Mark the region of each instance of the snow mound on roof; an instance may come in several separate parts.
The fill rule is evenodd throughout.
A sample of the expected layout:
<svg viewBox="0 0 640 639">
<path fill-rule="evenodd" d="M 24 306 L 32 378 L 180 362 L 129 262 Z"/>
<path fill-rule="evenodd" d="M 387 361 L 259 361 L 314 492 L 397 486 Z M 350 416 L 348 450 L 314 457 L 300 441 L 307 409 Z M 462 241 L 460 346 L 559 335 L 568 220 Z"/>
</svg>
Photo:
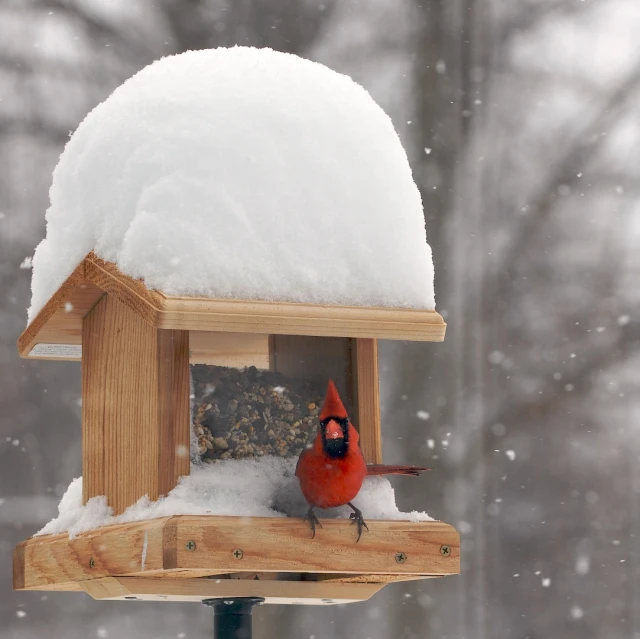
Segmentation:
<svg viewBox="0 0 640 639">
<path fill-rule="evenodd" d="M 264 457 L 255 459 L 229 460 L 192 467 L 190 476 L 182 477 L 177 486 L 165 497 L 153 502 L 144 497 L 119 516 L 114 516 L 104 497 L 96 497 L 89 500 L 86 505 L 82 505 L 82 478 L 74 479 L 59 503 L 59 516 L 47 524 L 38 534 L 51 534 L 67 532 L 72 536 L 106 525 L 177 515 L 211 515 L 267 517 L 284 516 L 303 517 L 308 509 L 294 474 L 297 458 Z M 422 512 L 403 513 L 397 508 L 393 489 L 387 479 L 380 477 L 369 477 L 353 503 L 364 512 L 365 519 L 431 521 L 431 517 Z M 319 517 L 341 517 L 347 519 L 352 511 L 347 506 L 335 509 L 317 510 Z"/>
<path fill-rule="evenodd" d="M 237 47 L 194 51 L 158 60 L 128 80 L 85 118 L 67 144 L 54 171 L 45 239 L 38 246 L 33 260 L 32 303 L 28 316 L 32 319 L 89 251 L 117 264 L 122 271 L 167 294 L 388 307 L 434 308 L 432 257 L 426 238 L 421 198 L 411 174 L 406 154 L 389 118 L 360 85 L 322 65 L 274 50 Z"/>
</svg>

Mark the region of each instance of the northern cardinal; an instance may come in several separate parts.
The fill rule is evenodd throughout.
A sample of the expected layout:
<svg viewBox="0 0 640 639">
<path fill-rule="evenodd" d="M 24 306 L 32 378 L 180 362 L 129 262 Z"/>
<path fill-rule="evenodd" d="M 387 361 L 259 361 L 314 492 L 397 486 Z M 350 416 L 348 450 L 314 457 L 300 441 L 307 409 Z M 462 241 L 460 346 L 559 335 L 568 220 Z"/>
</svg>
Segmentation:
<svg viewBox="0 0 640 639">
<path fill-rule="evenodd" d="M 323 509 L 341 506 L 347 504 L 354 510 L 350 517 L 358 526 L 358 542 L 364 529 L 369 530 L 360 510 L 351 503 L 358 493 L 366 476 L 394 474 L 405 475 L 418 475 L 429 468 L 410 466 L 380 465 L 367 465 L 359 445 L 359 434 L 350 421 L 334 383 L 330 379 L 326 396 L 319 418 L 320 424 L 314 443 L 300 454 L 295 473 L 299 479 L 302 492 L 310 507 L 307 515 L 315 538 L 316 525 L 321 525 L 314 511 L 315 506 Z"/>
</svg>

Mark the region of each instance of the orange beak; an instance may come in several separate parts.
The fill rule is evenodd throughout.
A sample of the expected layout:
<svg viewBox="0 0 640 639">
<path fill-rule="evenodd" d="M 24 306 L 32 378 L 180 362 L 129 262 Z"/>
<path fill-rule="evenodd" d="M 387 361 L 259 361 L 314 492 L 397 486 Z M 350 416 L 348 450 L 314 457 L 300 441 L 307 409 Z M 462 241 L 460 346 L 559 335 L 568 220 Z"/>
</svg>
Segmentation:
<svg viewBox="0 0 640 639">
<path fill-rule="evenodd" d="M 339 423 L 334 420 L 330 420 L 327 425 L 325 430 L 326 434 L 326 439 L 329 440 L 336 439 L 340 439 L 344 438 L 344 434 L 342 428 Z"/>
</svg>

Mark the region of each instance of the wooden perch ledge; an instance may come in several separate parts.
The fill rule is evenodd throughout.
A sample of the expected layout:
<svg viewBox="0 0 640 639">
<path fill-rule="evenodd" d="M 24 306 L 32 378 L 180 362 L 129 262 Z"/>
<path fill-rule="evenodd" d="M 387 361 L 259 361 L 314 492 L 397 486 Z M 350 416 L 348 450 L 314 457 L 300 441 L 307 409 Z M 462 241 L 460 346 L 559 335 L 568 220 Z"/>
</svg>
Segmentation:
<svg viewBox="0 0 640 639">
<path fill-rule="evenodd" d="M 443 341 L 446 325 L 441 316 L 435 311 L 370 307 L 344 306 L 170 296 L 146 288 L 143 282 L 122 274 L 114 264 L 104 261 L 90 253 L 50 299 L 19 338 L 18 349 L 21 357 L 39 359 L 80 360 L 81 356 L 83 318 L 105 294 L 111 295 L 129 307 L 154 328 L 195 331 L 220 331 L 236 333 L 329 336 L 427 341 Z"/>
<path fill-rule="evenodd" d="M 84 591 L 97 599 L 125 599 L 197 601 L 213 597 L 263 596 L 271 603 L 303 603 L 314 604 L 343 603 L 367 599 L 389 582 L 439 577 L 458 573 L 460 565 L 459 536 L 453 527 L 440 522 L 370 521 L 370 529 L 357 544 L 355 530 L 345 520 L 325 519 L 315 539 L 311 539 L 308 524 L 302 520 L 286 518 L 248 518 L 213 516 L 176 516 L 158 519 L 108 526 L 70 538 L 65 534 L 35 537 L 18 545 L 14 552 L 13 582 L 16 590 Z"/>
</svg>

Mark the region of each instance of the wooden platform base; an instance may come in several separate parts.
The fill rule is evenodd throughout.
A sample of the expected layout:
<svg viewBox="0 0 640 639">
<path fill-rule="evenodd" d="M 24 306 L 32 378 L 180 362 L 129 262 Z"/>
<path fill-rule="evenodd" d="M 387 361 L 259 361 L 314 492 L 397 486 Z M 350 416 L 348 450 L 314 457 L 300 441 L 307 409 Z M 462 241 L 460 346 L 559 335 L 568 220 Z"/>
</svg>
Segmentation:
<svg viewBox="0 0 640 639">
<path fill-rule="evenodd" d="M 329 604 L 366 600 L 389 582 L 446 576 L 459 573 L 459 535 L 453 527 L 441 522 L 369 521 L 369 532 L 356 544 L 356 529 L 346 520 L 324 519 L 313 540 L 307 522 L 286 518 L 250 518 L 207 516 L 176 516 L 99 528 L 70 539 L 67 534 L 34 537 L 18 545 L 14 552 L 13 584 L 15 590 L 84 591 L 96 599 L 121 599 L 163 601 L 200 601 L 204 599 L 250 596 L 264 597 L 268 603 Z"/>
<path fill-rule="evenodd" d="M 102 600 L 170 601 L 187 602 L 198 602 L 214 598 L 263 597 L 268 604 L 329 605 L 350 603 L 367 600 L 385 585 L 381 583 L 346 583 L 316 582 L 282 579 L 263 580 L 222 578 L 166 579 L 130 577 L 106 578 L 81 582 L 82 589 L 95 599 Z"/>
</svg>

